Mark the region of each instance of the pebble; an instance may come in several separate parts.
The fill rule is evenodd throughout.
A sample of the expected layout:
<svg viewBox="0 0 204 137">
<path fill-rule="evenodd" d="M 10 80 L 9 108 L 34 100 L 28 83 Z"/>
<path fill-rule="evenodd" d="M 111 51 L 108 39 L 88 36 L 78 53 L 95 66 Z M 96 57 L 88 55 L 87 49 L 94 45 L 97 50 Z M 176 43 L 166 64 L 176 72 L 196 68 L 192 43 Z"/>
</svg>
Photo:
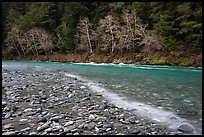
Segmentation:
<svg viewBox="0 0 204 137">
<path fill-rule="evenodd" d="M 25 112 L 32 111 L 34 109 L 30 108 L 28 108 L 23 111 Z"/>
<path fill-rule="evenodd" d="M 41 126 L 37 128 L 38 133 L 39 132 L 48 128 L 49 127 L 49 123 L 46 123 Z"/>
<path fill-rule="evenodd" d="M 85 89 L 87 87 L 83 86 L 80 86 L 80 89 Z"/>
<path fill-rule="evenodd" d="M 10 112 L 6 113 L 7 114 L 3 117 L 6 119 L 10 117 L 11 115 L 12 117 L 12 113 Z"/>
<path fill-rule="evenodd" d="M 8 125 L 4 125 L 3 128 L 6 129 L 14 128 L 13 124 L 6 124 Z"/>
<path fill-rule="evenodd" d="M 59 116 L 55 116 L 55 117 L 50 118 L 50 121 L 53 121 L 58 122 L 60 117 Z"/>
<path fill-rule="evenodd" d="M 93 122 L 91 122 L 84 127 L 86 127 L 90 130 L 94 128 L 95 127 L 95 123 Z"/>
<path fill-rule="evenodd" d="M 39 118 L 38 123 L 43 122 L 47 122 L 47 119 L 44 117 L 40 119 Z"/>
<path fill-rule="evenodd" d="M 68 121 L 70 122 L 66 122 L 64 126 L 66 127 L 67 126 L 75 124 L 74 123 L 74 121 Z"/>
<path fill-rule="evenodd" d="M 29 131 L 32 129 L 29 127 L 19 130 L 22 132 Z"/>
<path fill-rule="evenodd" d="M 91 120 L 95 119 L 95 117 L 92 113 L 90 116 L 89 114 L 89 119 Z"/>
<path fill-rule="evenodd" d="M 42 72 L 42 71 L 35 72 L 34 70 L 18 71 L 12 71 L 8 70 L 6 73 L 3 68 L 2 73 L 3 77 L 2 82 L 4 89 L 2 92 L 2 134 L 31 135 L 107 135 L 125 135 L 134 134 L 132 135 L 141 134 L 159 134 L 161 135 L 166 134 L 166 130 L 153 131 L 156 130 L 157 125 L 148 125 L 144 123 L 134 115 L 130 115 L 126 110 L 117 107 L 105 100 L 101 94 L 89 92 L 87 87 L 81 84 L 80 81 L 76 81 L 72 78 L 64 77 L 64 72 L 60 71 L 61 70 L 55 72 L 49 71 Z M 187 132 L 191 130 L 184 126 L 179 126 L 179 132 Z M 9 82 L 12 77 L 13 81 L 18 79 L 20 83 Z M 18 131 L 15 131 L 14 127 L 18 126 Z M 152 131 L 146 130 L 147 125 Z M 21 88 L 25 85 L 29 85 L 24 89 Z M 19 121 L 18 123 L 14 123 L 14 121 Z M 9 122 L 13 124 L 4 124 Z M 32 132 L 37 130 L 37 132 Z"/>
<path fill-rule="evenodd" d="M 1 134 L 3 135 L 15 135 L 16 132 L 10 131 L 9 132 L 5 132 Z"/>
<path fill-rule="evenodd" d="M 23 122 L 27 122 L 29 120 L 27 119 L 21 119 L 18 121 Z"/>
</svg>

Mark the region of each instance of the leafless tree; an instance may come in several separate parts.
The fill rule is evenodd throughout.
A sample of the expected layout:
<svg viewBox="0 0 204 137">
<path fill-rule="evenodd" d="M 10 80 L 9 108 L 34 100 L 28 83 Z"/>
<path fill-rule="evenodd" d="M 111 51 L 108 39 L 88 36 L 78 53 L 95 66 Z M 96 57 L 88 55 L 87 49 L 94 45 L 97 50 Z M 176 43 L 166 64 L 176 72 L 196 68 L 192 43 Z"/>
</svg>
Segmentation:
<svg viewBox="0 0 204 137">
<path fill-rule="evenodd" d="M 104 43 L 105 48 L 109 48 L 109 44 L 110 46 L 111 48 L 111 52 L 112 54 L 117 46 L 117 38 L 116 36 L 120 28 L 121 27 L 119 22 L 115 20 L 114 21 L 112 15 L 107 15 L 104 20 L 103 18 L 100 22 L 100 26 L 101 30 L 100 28 L 101 32 L 100 30 L 102 41 L 102 43 Z M 110 44 L 108 43 L 112 43 Z"/>
<path fill-rule="evenodd" d="M 94 52 L 93 51 L 93 45 L 92 43 L 97 40 L 97 34 L 92 28 L 92 24 L 87 17 L 83 18 L 80 18 L 80 21 L 77 28 L 78 30 L 76 35 L 75 35 L 79 51 L 80 50 L 89 50 L 90 53 Z"/>
<path fill-rule="evenodd" d="M 122 17 L 124 25 L 122 27 L 121 33 L 122 33 L 120 41 L 123 42 L 119 45 L 127 47 L 125 48 L 128 49 L 133 49 L 135 45 L 138 45 L 141 40 L 146 36 L 146 29 L 147 25 L 146 24 L 142 24 L 138 17 L 137 17 L 135 12 L 133 11 L 130 12 L 129 10 L 125 9 L 123 9 L 123 15 Z"/>
<path fill-rule="evenodd" d="M 17 27 L 13 27 L 8 33 L 7 37 L 5 41 L 5 42 L 8 47 L 9 51 L 13 51 L 16 50 L 19 56 L 20 55 L 21 55 L 22 42 L 21 39 L 21 34 L 18 28 Z"/>
<path fill-rule="evenodd" d="M 51 53 L 53 48 L 54 48 L 54 45 L 51 39 L 51 36 L 46 32 L 47 31 L 41 28 L 39 28 L 35 27 L 37 28 L 32 28 L 32 29 L 28 31 L 27 40 L 27 42 L 29 47 L 28 47 L 34 54 L 33 47 L 37 56 L 39 53 L 39 51 L 44 52 L 45 52 L 46 56 L 49 53 Z"/>
</svg>

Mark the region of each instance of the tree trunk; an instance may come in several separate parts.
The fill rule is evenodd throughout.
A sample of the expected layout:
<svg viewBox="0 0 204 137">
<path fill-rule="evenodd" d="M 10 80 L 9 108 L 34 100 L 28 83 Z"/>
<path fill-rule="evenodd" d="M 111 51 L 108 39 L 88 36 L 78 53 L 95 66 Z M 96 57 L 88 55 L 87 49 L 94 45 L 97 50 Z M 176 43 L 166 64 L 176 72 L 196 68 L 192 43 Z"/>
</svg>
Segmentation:
<svg viewBox="0 0 204 137">
<path fill-rule="evenodd" d="M 86 26 L 85 24 L 86 28 L 87 36 L 90 49 L 90 53 L 94 52 L 92 50 L 92 48 L 90 39 L 88 27 L 88 23 L 86 21 Z"/>
<path fill-rule="evenodd" d="M 111 35 L 111 41 L 112 45 L 111 50 L 112 54 L 114 51 L 114 39 L 113 32 L 111 28 L 110 23 L 109 22 L 109 26 Z"/>
</svg>

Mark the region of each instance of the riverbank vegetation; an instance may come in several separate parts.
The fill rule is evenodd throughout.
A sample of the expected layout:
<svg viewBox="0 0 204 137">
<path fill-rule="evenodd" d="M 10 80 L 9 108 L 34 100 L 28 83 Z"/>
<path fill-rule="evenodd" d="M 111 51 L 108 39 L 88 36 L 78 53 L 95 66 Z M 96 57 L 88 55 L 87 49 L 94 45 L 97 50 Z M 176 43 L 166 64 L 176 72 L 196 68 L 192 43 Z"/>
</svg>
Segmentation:
<svg viewBox="0 0 204 137">
<path fill-rule="evenodd" d="M 3 48 L 3 58 L 10 59 L 29 59 L 38 60 L 61 61 L 88 62 L 92 61 L 97 62 L 129 63 L 152 64 L 182 65 L 187 66 L 202 66 L 202 2 L 2 2 L 2 23 L 3 29 L 2 34 Z"/>
</svg>

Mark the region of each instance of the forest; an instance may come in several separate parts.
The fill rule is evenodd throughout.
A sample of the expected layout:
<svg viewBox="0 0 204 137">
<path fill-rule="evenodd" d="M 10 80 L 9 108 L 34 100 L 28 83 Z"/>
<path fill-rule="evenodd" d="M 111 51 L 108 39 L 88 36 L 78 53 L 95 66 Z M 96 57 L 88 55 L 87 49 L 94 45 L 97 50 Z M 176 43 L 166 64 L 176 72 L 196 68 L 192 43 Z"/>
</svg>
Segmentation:
<svg viewBox="0 0 204 137">
<path fill-rule="evenodd" d="M 202 2 L 2 2 L 2 44 L 3 58 L 10 59 L 24 59 L 30 57 L 29 59 L 41 60 L 58 61 L 89 62 L 100 62 L 127 63 L 152 64 L 174 65 L 189 66 L 202 66 Z"/>
</svg>

